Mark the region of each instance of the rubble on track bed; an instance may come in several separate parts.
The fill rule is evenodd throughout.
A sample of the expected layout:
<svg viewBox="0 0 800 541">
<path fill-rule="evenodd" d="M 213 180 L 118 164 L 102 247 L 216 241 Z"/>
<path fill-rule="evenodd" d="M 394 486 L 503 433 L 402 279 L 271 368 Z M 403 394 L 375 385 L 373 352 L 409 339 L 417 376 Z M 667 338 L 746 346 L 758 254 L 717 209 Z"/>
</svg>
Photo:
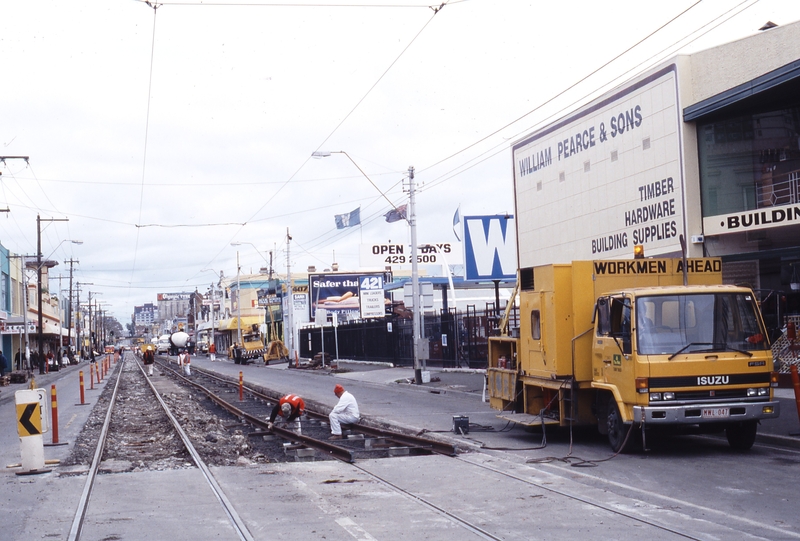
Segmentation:
<svg viewBox="0 0 800 541">
<path fill-rule="evenodd" d="M 73 446 L 70 456 L 61 463 L 65 467 L 91 464 L 113 389 L 112 381 L 116 376 L 116 370 L 123 369 L 122 380 L 118 393 L 100 471 L 134 471 L 174 469 L 194 467 L 194 463 L 151 390 L 144 376 L 133 359 L 129 357 L 127 361 L 114 366 L 114 373 L 108 375 L 107 382 L 82 431 Z M 210 402 L 188 393 L 167 393 L 163 398 L 203 459 L 210 466 L 244 465 L 285 460 L 283 450 L 277 450 L 271 458 L 267 452 L 250 442 L 245 431 L 250 429 L 239 424 L 237 420 Z"/>
</svg>

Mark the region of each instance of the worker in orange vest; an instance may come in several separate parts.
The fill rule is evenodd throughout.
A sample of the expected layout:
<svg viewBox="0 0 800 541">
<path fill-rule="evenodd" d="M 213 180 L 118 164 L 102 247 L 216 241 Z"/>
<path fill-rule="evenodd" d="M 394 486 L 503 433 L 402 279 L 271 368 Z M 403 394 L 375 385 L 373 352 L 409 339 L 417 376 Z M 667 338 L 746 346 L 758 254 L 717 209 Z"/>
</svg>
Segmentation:
<svg viewBox="0 0 800 541">
<path fill-rule="evenodd" d="M 300 433 L 300 417 L 304 414 L 305 404 L 303 400 L 299 395 L 293 394 L 288 394 L 280 399 L 273 409 L 270 416 L 268 427 L 271 430 L 279 414 L 285 424 L 295 421 L 295 432 Z"/>
</svg>

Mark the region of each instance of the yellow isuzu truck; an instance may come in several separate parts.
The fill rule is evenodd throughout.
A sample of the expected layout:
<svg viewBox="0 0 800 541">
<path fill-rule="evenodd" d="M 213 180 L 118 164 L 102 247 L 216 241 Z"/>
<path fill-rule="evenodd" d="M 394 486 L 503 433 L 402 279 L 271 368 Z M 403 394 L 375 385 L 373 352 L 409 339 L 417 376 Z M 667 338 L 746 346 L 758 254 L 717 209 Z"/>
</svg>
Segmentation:
<svg viewBox="0 0 800 541">
<path fill-rule="evenodd" d="M 766 330 L 752 289 L 722 284 L 721 261 L 716 258 L 642 259 L 583 261 L 520 269 L 518 279 L 520 316 L 518 328 L 508 335 L 489 338 L 488 388 L 492 407 L 503 411 L 501 417 L 526 425 L 595 426 L 608 438 L 613 451 L 627 451 L 640 440 L 646 449 L 645 435 L 654 429 L 688 432 L 725 432 L 729 443 L 735 449 L 749 449 L 755 441 L 759 420 L 779 416 L 779 403 L 772 397 L 777 380 Z"/>
</svg>

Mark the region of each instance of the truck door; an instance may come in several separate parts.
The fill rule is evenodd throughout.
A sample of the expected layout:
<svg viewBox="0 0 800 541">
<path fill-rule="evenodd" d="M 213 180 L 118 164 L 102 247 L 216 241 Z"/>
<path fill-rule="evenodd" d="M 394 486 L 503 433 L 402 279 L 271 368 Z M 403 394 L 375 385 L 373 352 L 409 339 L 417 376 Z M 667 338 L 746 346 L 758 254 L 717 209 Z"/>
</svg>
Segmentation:
<svg viewBox="0 0 800 541">
<path fill-rule="evenodd" d="M 594 350 L 595 359 L 593 365 L 595 379 L 616 386 L 625 402 L 630 403 L 635 400 L 634 378 L 635 379 L 634 361 L 632 353 L 631 299 L 621 295 L 598 298 L 597 318 L 598 316 L 596 343 Z"/>
</svg>

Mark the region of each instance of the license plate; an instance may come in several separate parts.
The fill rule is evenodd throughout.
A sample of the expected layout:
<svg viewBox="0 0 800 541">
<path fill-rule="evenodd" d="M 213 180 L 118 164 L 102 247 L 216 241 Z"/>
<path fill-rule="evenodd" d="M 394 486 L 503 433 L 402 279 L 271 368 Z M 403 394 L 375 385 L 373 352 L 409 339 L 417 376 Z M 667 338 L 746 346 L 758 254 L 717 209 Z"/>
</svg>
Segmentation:
<svg viewBox="0 0 800 541">
<path fill-rule="evenodd" d="M 729 408 L 708 408 L 702 410 L 702 418 L 725 418 L 729 417 Z"/>
</svg>

